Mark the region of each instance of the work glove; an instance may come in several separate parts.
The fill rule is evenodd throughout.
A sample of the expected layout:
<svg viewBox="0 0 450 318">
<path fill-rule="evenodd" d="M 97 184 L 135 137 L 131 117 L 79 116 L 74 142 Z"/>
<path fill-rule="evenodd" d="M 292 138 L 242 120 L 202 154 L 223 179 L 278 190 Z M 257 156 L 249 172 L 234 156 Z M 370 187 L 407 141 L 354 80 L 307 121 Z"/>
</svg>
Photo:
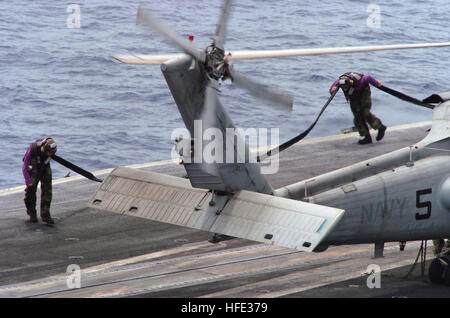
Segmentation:
<svg viewBox="0 0 450 318">
<path fill-rule="evenodd" d="M 37 184 L 37 177 L 32 175 L 30 178 L 31 179 L 31 183 L 27 184 L 27 188 L 31 188 Z"/>
</svg>

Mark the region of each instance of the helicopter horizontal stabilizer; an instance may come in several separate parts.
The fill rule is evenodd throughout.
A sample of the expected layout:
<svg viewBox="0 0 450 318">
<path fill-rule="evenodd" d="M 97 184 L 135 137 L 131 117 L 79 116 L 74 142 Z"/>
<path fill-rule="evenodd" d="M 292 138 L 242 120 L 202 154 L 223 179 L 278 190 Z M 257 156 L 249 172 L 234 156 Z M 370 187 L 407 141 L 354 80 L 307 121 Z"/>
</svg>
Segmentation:
<svg viewBox="0 0 450 318">
<path fill-rule="evenodd" d="M 334 227 L 344 214 L 344 210 L 243 190 L 227 195 L 220 195 L 205 189 L 193 188 L 187 179 L 123 167 L 118 167 L 107 177 L 90 200 L 88 206 L 94 208 L 119 213 L 125 215 L 140 217 L 156 221 L 203 230 L 299 250 L 304 251 L 313 251 Z"/>
</svg>

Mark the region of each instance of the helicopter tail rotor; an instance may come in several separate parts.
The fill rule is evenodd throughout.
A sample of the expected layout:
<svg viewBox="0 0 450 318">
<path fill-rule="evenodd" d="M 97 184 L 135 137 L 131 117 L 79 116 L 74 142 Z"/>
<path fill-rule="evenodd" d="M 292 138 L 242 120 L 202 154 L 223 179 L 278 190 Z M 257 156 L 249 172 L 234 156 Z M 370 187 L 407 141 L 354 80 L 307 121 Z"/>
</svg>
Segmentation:
<svg viewBox="0 0 450 318">
<path fill-rule="evenodd" d="M 141 4 L 138 9 L 137 16 L 137 23 L 149 27 L 162 35 L 166 40 L 182 50 L 203 65 L 203 70 L 210 79 L 225 81 L 227 79 L 231 79 L 236 86 L 246 90 L 253 96 L 261 100 L 270 102 L 270 104 L 278 106 L 279 109 L 291 111 L 293 103 L 293 95 L 275 88 L 271 88 L 256 81 L 235 70 L 229 65 L 225 55 L 224 46 L 226 38 L 226 31 L 231 11 L 233 0 L 225 0 L 213 40 L 212 44 L 204 51 L 200 50 L 192 43 L 178 35 L 175 31 L 153 15 L 145 6 Z"/>
<path fill-rule="evenodd" d="M 187 54 L 193 57 L 194 59 L 203 63 L 205 62 L 205 54 L 200 50 L 191 42 L 188 40 L 183 38 L 179 35 L 170 27 L 169 27 L 162 21 L 153 15 L 148 8 L 145 7 L 145 5 L 140 4 L 137 13 L 136 18 L 137 24 L 143 26 L 148 27 L 155 31 L 159 33 L 169 42 L 182 50 Z"/>
<path fill-rule="evenodd" d="M 222 50 L 224 50 L 224 45 L 226 38 L 226 31 L 229 18 L 232 6 L 232 0 L 226 0 L 224 3 L 219 21 L 217 25 L 216 32 L 213 43 L 214 43 L 214 46 Z"/>
<path fill-rule="evenodd" d="M 246 90 L 253 96 L 261 100 L 265 101 L 270 102 L 270 104 L 284 111 L 292 111 L 293 103 L 293 96 L 289 93 L 277 88 L 270 87 L 266 85 L 260 83 L 252 79 L 237 71 L 233 67 L 229 67 L 231 78 L 233 82 L 236 86 Z"/>
</svg>

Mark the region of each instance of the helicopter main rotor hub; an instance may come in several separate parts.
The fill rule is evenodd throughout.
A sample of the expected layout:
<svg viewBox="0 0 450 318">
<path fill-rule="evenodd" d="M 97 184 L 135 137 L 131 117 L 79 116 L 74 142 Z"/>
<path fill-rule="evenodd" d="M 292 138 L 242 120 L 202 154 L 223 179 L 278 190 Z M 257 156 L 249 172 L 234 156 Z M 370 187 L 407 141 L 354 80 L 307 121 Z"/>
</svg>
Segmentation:
<svg viewBox="0 0 450 318">
<path fill-rule="evenodd" d="M 221 80 L 226 80 L 227 78 L 231 78 L 229 71 L 229 66 L 225 59 L 225 52 L 221 49 L 212 44 L 206 51 L 206 62 L 205 60 L 206 71 L 208 75 L 216 80 L 223 79 Z"/>
</svg>

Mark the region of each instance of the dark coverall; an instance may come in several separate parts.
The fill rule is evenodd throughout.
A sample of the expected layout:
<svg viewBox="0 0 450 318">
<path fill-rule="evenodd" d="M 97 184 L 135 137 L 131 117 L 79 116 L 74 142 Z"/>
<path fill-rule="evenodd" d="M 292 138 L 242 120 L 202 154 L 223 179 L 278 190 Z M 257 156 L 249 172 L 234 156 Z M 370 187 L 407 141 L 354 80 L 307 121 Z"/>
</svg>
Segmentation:
<svg viewBox="0 0 450 318">
<path fill-rule="evenodd" d="M 38 140 L 32 143 L 28 149 L 23 159 L 23 167 L 22 169 L 26 185 L 24 202 L 27 210 L 27 214 L 32 218 L 36 218 L 37 211 L 36 210 L 36 195 L 38 183 L 41 182 L 41 199 L 40 214 L 43 221 L 45 221 L 50 218 L 50 209 L 52 198 L 52 173 L 50 165 L 50 158 L 46 154 L 41 152 L 39 144 L 43 140 Z"/>
<path fill-rule="evenodd" d="M 367 122 L 373 129 L 378 130 L 382 125 L 381 121 L 375 115 L 371 113 L 371 105 L 372 107 L 370 84 L 380 87 L 381 83 L 371 76 L 358 73 L 346 73 L 346 75 L 354 80 L 355 86 L 353 87 L 353 91 L 344 92 L 346 99 L 350 102 L 350 106 L 354 117 L 354 124 L 358 131 L 360 136 L 365 136 L 369 134 L 369 128 Z M 334 88 L 338 86 L 339 79 L 333 83 L 330 89 L 330 94 Z"/>
</svg>

